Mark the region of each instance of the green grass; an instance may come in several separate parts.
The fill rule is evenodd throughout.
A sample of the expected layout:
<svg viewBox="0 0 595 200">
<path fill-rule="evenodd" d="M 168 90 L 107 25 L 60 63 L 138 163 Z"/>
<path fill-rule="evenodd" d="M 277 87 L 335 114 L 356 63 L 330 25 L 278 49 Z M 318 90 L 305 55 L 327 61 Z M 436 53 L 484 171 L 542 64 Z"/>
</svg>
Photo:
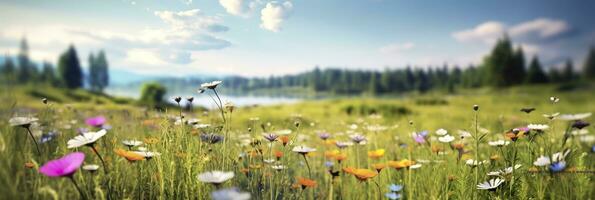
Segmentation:
<svg viewBox="0 0 595 200">
<path fill-rule="evenodd" d="M 595 170 L 594 155 L 591 151 L 592 143 L 584 143 L 573 137 L 563 148 L 561 143 L 568 122 L 546 119 L 541 114 L 554 112 L 567 113 L 595 112 L 595 94 L 591 88 L 562 92 L 552 86 L 533 86 L 497 90 L 489 89 L 461 90 L 455 96 L 436 93 L 396 98 L 351 97 L 321 100 L 311 100 L 288 105 L 241 107 L 226 113 L 229 118 L 224 124 L 218 110 L 205 113 L 184 111 L 185 119 L 198 118 L 203 123 L 212 124 L 211 128 L 200 130 L 187 126 L 174 126 L 173 119 L 180 114 L 176 109 L 159 112 L 119 103 L 112 97 L 101 96 L 82 91 L 60 91 L 53 89 L 12 88 L 11 92 L 3 92 L 0 110 L 0 191 L 4 199 L 77 199 L 80 195 L 66 178 L 47 178 L 36 170 L 48 160 L 57 158 L 75 150 L 66 148 L 66 142 L 75 136 L 79 127 L 91 128 L 84 124 L 84 118 L 101 115 L 105 116 L 113 129 L 95 145 L 108 164 L 109 175 L 104 175 L 102 169 L 94 174 L 80 170 L 74 176 L 89 198 L 104 199 L 109 195 L 114 199 L 208 199 L 216 187 L 198 181 L 197 174 L 213 170 L 234 171 L 235 177 L 221 186 L 223 188 L 236 187 L 251 194 L 253 199 L 332 199 L 384 199 L 390 183 L 404 184 L 403 198 L 410 199 L 591 199 L 594 195 L 595 182 L 592 173 L 532 173 L 528 172 L 537 156 L 569 149 L 573 151 L 567 159 L 567 171 Z M 489 160 L 488 164 L 473 168 L 466 165 L 464 159 L 476 159 L 475 139 L 457 139 L 452 143 L 464 143 L 466 152 L 461 161 L 457 161 L 457 153 L 445 144 L 430 140 L 434 148 L 442 148 L 446 155 L 436 155 L 428 145 L 417 145 L 410 136 L 413 131 L 429 130 L 432 137 L 437 129 L 444 128 L 454 136 L 458 136 L 457 130 L 466 130 L 475 135 L 473 104 L 479 105 L 478 126 L 490 130 L 479 144 L 479 160 Z M 397 170 L 387 167 L 376 176 L 364 183 L 343 172 L 333 180 L 324 164 L 326 160 L 334 162 L 334 171 L 348 166 L 371 169 L 371 164 L 403 159 L 441 161 L 422 164 L 422 168 Z M 24 129 L 8 126 L 8 120 L 14 115 L 39 117 L 43 132 L 56 129 L 61 135 L 42 146 L 42 155 L 37 154 L 34 145 Z M 487 141 L 503 139 L 506 131 L 530 123 L 548 124 L 552 128 L 530 142 L 527 136 L 500 150 L 487 145 Z M 131 163 L 114 153 L 114 149 L 125 148 L 120 142 L 125 139 L 144 140 L 151 137 L 155 143 L 145 145 L 149 150 L 162 153 L 158 158 Z M 285 153 L 279 162 L 289 168 L 277 172 L 261 161 L 271 157 L 269 142 L 263 139 L 261 125 L 268 132 L 287 129 L 292 130 L 290 144 L 286 146 L 274 141 L 272 149 Z M 349 156 L 341 164 L 325 157 L 325 152 L 337 149 L 334 145 L 318 138 L 317 132 L 330 132 L 332 141 L 349 141 L 349 135 L 355 132 L 365 135 L 368 140 L 366 145 L 352 146 L 341 151 Z M 512 186 L 511 176 L 505 176 L 506 182 L 493 192 L 476 189 L 476 173 L 480 183 L 488 180 L 486 173 L 511 166 L 511 158 L 516 150 L 518 156 L 514 162 L 523 166 L 514 172 L 515 181 Z M 293 146 L 301 144 L 316 148 L 316 152 L 307 157 L 317 187 L 304 189 L 290 187 L 296 182 L 296 177 L 310 177 L 300 155 L 291 151 Z M 212 144 L 201 142 L 198 135 L 202 132 L 226 135 L 224 143 Z M 85 164 L 100 164 L 99 160 L 88 147 L 76 149 L 86 154 Z M 387 152 L 379 159 L 368 158 L 367 151 L 384 148 Z M 244 137 L 260 140 L 260 145 L 241 145 Z M 522 107 L 535 107 L 536 111 L 526 114 L 519 111 Z M 374 125 L 384 126 L 385 130 L 376 131 L 365 128 Z M 43 105 L 39 99 L 43 96 L 51 100 L 49 106 Z M 548 100 L 551 95 L 562 99 L 554 105 Z M 24 166 L 29 162 L 36 164 L 32 169 Z M 498 155 L 500 159 L 490 160 L 492 155 Z M 239 159 L 241 153 L 252 155 Z M 383 117 L 370 117 L 373 112 Z M 587 128 L 593 135 L 593 125 Z M 358 129 L 348 128 L 355 123 Z M 249 120 L 258 116 L 258 121 Z M 585 119 L 592 123 L 592 117 Z"/>
</svg>

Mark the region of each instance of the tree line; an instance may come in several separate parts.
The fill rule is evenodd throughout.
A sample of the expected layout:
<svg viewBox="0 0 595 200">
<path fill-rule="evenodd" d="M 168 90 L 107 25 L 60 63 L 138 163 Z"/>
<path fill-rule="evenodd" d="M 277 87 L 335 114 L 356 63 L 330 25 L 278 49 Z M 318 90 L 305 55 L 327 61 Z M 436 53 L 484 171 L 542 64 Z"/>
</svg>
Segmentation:
<svg viewBox="0 0 595 200">
<path fill-rule="evenodd" d="M 19 51 L 14 58 L 10 55 L 6 54 L 4 57 L 4 63 L 0 63 L 0 70 L 1 74 L 0 78 L 9 84 L 46 84 L 58 87 L 62 87 L 72 89 L 80 88 L 84 87 L 86 82 L 88 89 L 97 92 L 102 92 L 109 84 L 108 62 L 104 51 L 102 50 L 95 55 L 91 53 L 88 60 L 89 71 L 86 77 L 84 73 L 81 64 L 81 63 L 74 45 L 70 45 L 63 53 L 59 55 L 56 68 L 50 61 L 43 61 L 40 65 L 34 62 L 29 56 L 29 47 L 26 39 L 21 39 Z"/>
</svg>

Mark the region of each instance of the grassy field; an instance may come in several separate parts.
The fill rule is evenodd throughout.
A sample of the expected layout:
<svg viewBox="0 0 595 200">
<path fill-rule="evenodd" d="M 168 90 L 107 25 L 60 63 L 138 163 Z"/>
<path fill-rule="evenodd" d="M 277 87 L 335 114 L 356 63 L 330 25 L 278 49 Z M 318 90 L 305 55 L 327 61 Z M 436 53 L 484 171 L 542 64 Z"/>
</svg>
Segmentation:
<svg viewBox="0 0 595 200">
<path fill-rule="evenodd" d="M 593 125 L 580 129 L 569 127 L 576 122 L 563 120 L 569 114 L 595 112 L 595 90 L 589 88 L 562 92 L 551 86 L 532 86 L 500 90 L 486 89 L 467 90 L 451 95 L 437 93 L 395 98 L 342 98 L 306 101 L 290 105 L 256 106 L 234 108 L 224 107 L 225 121 L 219 109 L 203 112 L 174 109 L 160 112 L 134 106 L 130 100 L 95 95 L 82 91 L 66 92 L 49 88 L 41 89 L 33 87 L 4 88 L 0 108 L 0 199 L 208 199 L 222 195 L 241 196 L 225 188 L 234 188 L 251 195 L 252 199 L 385 199 L 398 197 L 404 199 L 593 199 L 595 193 Z M 50 160 L 59 158 L 74 151 L 85 152 L 84 164 L 98 164 L 99 171 L 78 170 L 71 178 L 77 182 L 81 195 L 69 178 L 51 178 L 40 173 L 38 169 Z M 97 131 L 101 128 L 86 125 L 85 119 L 98 116 L 106 117 L 107 133 L 92 145 L 105 162 L 105 166 L 89 145 L 68 149 L 67 142 L 82 132 Z M 56 133 L 52 140 L 39 143 L 39 154 L 25 127 L 10 126 L 9 121 L 14 116 L 33 117 L 40 119 L 30 128 L 37 141 L 50 130 Z M 199 174 L 215 170 L 234 172 L 234 177 L 217 185 L 199 181 Z M 140 154 L 129 152 L 122 140 L 142 140 L 142 145 L 130 148 L 137 151 L 141 147 L 161 154 L 150 159 L 134 159 Z M 497 178 L 505 181 L 491 190 L 476 189 L 478 184 Z M 533 166 L 542 154 L 556 161 L 544 166 Z M 544 131 L 522 129 L 530 124 L 548 125 Z M 490 146 L 489 141 L 505 140 L 509 145 L 500 147 Z M 521 167 L 498 175 L 486 175 L 516 165 Z M 454 141 L 441 142 L 448 139 L 435 132 L 444 128 Z M 553 159 L 552 153 L 570 151 L 564 159 Z M 466 163 L 469 159 L 487 161 L 475 167 Z M 281 137 L 271 141 L 265 139 L 263 133 Z M 552 121 L 542 115 L 560 112 Z M 520 112 L 521 108 L 536 108 L 532 113 Z M 550 101 L 551 95 L 560 98 L 558 103 Z M 49 98 L 49 104 L 42 104 L 41 97 Z M 359 144 L 355 141 L 361 136 L 366 139 Z M 320 137 L 325 133 L 331 136 L 327 140 Z M 317 149 L 296 148 L 302 145 Z M 412 136 L 414 132 L 419 134 L 416 141 Z M 592 122 L 592 116 L 581 120 Z M 465 137 L 460 136 L 464 131 L 470 134 Z M 182 123 L 176 123 L 183 114 Z M 337 147 L 349 143 L 344 149 Z"/>
</svg>

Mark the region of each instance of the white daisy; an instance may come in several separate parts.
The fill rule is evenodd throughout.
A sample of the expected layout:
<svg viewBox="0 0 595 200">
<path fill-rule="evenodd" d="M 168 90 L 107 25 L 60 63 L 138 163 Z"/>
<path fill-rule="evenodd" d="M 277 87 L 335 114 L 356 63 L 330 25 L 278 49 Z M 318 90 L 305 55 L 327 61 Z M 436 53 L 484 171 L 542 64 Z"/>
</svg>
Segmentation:
<svg viewBox="0 0 595 200">
<path fill-rule="evenodd" d="M 132 151 L 135 153 L 141 155 L 147 159 L 150 159 L 156 156 L 160 156 L 161 154 L 157 152 L 143 151 Z"/>
<path fill-rule="evenodd" d="M 466 159 L 466 164 L 472 166 L 476 166 L 487 163 L 488 162 L 487 160 L 481 161 L 474 160 L 472 159 L 468 159 L 467 161 Z"/>
<path fill-rule="evenodd" d="M 560 113 L 558 112 L 550 114 L 543 114 L 544 117 L 551 120 L 557 117 Z"/>
<path fill-rule="evenodd" d="M 211 81 L 213 82 L 202 83 L 201 85 L 201 89 L 215 89 L 218 85 L 222 83 L 222 81 Z"/>
<path fill-rule="evenodd" d="M 301 154 L 305 154 L 316 151 L 316 149 L 315 148 L 311 148 L 306 146 L 300 145 L 301 146 L 296 146 L 291 150 L 293 151 Z"/>
<path fill-rule="evenodd" d="M 441 142 L 445 143 L 449 143 L 455 140 L 455 137 L 454 137 L 450 135 L 447 135 L 440 137 L 437 139 Z"/>
<path fill-rule="evenodd" d="M 90 165 L 86 165 L 82 166 L 82 169 L 88 171 L 93 172 L 97 170 L 98 170 L 99 166 L 100 165 L 92 164 L 88 164 Z"/>
<path fill-rule="evenodd" d="M 503 183 L 506 181 L 504 179 L 496 178 L 477 185 L 477 189 L 482 190 L 494 190 Z"/>
<path fill-rule="evenodd" d="M 29 126 L 33 123 L 39 120 L 37 119 L 39 118 L 31 117 L 14 117 L 10 119 L 9 120 L 9 124 L 12 126 L 18 126 L 25 127 Z"/>
<path fill-rule="evenodd" d="M 212 171 L 208 172 L 205 172 L 198 175 L 199 182 L 200 181 L 205 183 L 209 183 L 217 185 L 227 181 L 233 178 L 234 176 L 234 172 L 213 171 Z"/>
<path fill-rule="evenodd" d="M 489 176 L 493 176 L 506 175 L 512 173 L 513 169 L 512 167 L 507 167 L 509 168 L 506 168 L 502 170 L 493 171 L 486 174 Z M 514 170 L 518 169 L 523 165 L 518 164 L 516 164 Z"/>
<path fill-rule="evenodd" d="M 549 129 L 549 126 L 544 124 L 529 124 L 527 127 L 532 130 L 536 130 L 543 131 Z"/>
<path fill-rule="evenodd" d="M 223 189 L 211 192 L 211 196 L 213 200 L 249 200 L 251 196 L 250 193 L 244 192 L 242 192 L 235 188 L 230 188 L 232 189 Z"/>
<path fill-rule="evenodd" d="M 269 164 L 271 164 L 275 162 L 277 160 L 273 159 L 264 159 L 263 162 Z"/>
<path fill-rule="evenodd" d="M 134 140 L 123 140 L 122 143 L 126 146 L 131 147 L 129 148 L 137 146 L 144 144 L 143 143 L 142 141 Z"/>
<path fill-rule="evenodd" d="M 412 169 L 416 169 L 422 167 L 422 164 L 418 164 L 420 163 L 412 165 L 408 168 Z"/>
<path fill-rule="evenodd" d="M 536 166 L 545 166 L 551 164 L 553 159 L 553 163 L 554 162 L 564 161 L 565 157 L 570 153 L 570 150 L 566 150 L 565 152 L 558 152 L 553 154 L 550 160 L 550 157 L 544 156 L 543 155 L 537 158 L 537 159 L 533 164 Z"/>
<path fill-rule="evenodd" d="M 138 147 L 137 150 L 140 151 L 147 151 L 149 150 L 145 147 Z"/>
<path fill-rule="evenodd" d="M 574 135 L 585 135 L 589 133 L 590 132 L 586 129 L 578 129 L 580 130 L 575 130 L 571 131 L 571 134 Z"/>
<path fill-rule="evenodd" d="M 272 165 L 271 168 L 275 170 L 279 170 L 279 171 L 288 168 L 286 166 L 282 165 Z"/>
<path fill-rule="evenodd" d="M 93 144 L 107 133 L 105 129 L 95 132 L 90 132 L 84 133 L 81 135 L 76 136 L 75 138 L 71 139 L 67 142 L 67 148 L 75 148 L 80 147 L 84 145 L 91 145 Z"/>
<path fill-rule="evenodd" d="M 573 121 L 587 118 L 591 116 L 593 114 L 591 113 L 579 113 L 577 114 L 563 114 L 557 117 L 556 119 L 562 120 L 565 121 Z"/>
<path fill-rule="evenodd" d="M 491 146 L 493 146 L 500 147 L 505 146 L 511 143 L 509 142 L 511 141 L 500 140 L 496 140 L 498 141 L 490 141 L 487 143 Z"/>
<path fill-rule="evenodd" d="M 193 128 L 198 129 L 203 129 L 207 128 L 211 126 L 210 124 L 197 124 L 193 126 Z"/>
<path fill-rule="evenodd" d="M 463 139 L 473 136 L 467 131 L 463 130 L 459 130 L 458 132 L 461 139 Z"/>
<path fill-rule="evenodd" d="M 436 133 L 438 135 L 442 136 L 447 134 L 448 133 L 447 130 L 441 128 L 441 129 L 436 130 L 435 134 Z"/>
</svg>

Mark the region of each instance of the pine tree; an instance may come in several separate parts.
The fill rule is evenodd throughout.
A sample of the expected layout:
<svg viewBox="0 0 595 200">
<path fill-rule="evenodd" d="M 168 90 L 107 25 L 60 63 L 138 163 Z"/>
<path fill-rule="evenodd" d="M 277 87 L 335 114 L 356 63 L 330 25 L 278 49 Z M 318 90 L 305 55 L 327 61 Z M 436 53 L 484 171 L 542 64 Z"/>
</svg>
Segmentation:
<svg viewBox="0 0 595 200">
<path fill-rule="evenodd" d="M 101 50 L 97 58 L 97 64 L 99 67 L 99 79 L 98 77 L 99 83 L 99 91 L 102 92 L 109 84 L 109 65 L 104 51 L 102 50 Z"/>
<path fill-rule="evenodd" d="M 587 80 L 595 80 L 595 46 L 592 46 L 589 51 L 588 55 L 585 61 L 583 69 L 583 78 L 585 78 Z"/>
<path fill-rule="evenodd" d="M 12 58 L 7 54 L 6 54 L 4 58 L 5 59 L 3 65 L 2 70 L 2 74 L 6 79 L 9 83 L 10 82 L 14 81 L 14 76 L 16 71 L 15 66 L 15 65 Z"/>
<path fill-rule="evenodd" d="M 562 77 L 561 76 L 562 81 L 567 82 L 573 81 L 575 77 L 574 72 L 572 60 L 568 59 L 565 64 L 563 71 L 561 75 Z"/>
<path fill-rule="evenodd" d="M 535 55 L 531 61 L 528 71 L 526 82 L 531 84 L 536 83 L 547 83 L 548 79 L 541 66 L 537 57 Z"/>
<path fill-rule="evenodd" d="M 90 53 L 88 59 L 89 71 L 88 80 L 89 86 L 92 91 L 99 91 L 99 80 L 98 82 L 99 75 L 99 71 L 98 67 L 97 62 L 93 53 Z"/>
<path fill-rule="evenodd" d="M 505 35 L 503 39 L 499 39 L 491 53 L 484 61 L 483 65 L 485 69 L 486 74 L 486 83 L 498 87 L 504 87 L 514 85 L 522 82 L 522 79 L 518 79 L 520 77 L 522 78 L 522 70 L 517 66 L 521 63 L 519 59 L 522 54 L 522 51 L 519 51 L 516 56 L 512 49 L 512 45 L 510 39 Z"/>
<path fill-rule="evenodd" d="M 63 84 L 68 88 L 79 88 L 83 86 L 83 77 L 82 72 L 77 54 L 75 48 L 71 44 L 67 51 L 62 54 L 59 59 L 58 64 L 58 70 Z"/>
<path fill-rule="evenodd" d="M 31 82 L 35 81 L 37 77 L 37 69 L 31 61 L 29 57 L 29 49 L 27 41 L 24 37 L 21 41 L 19 53 L 17 57 L 18 65 L 19 69 L 18 70 L 17 79 L 19 83 Z"/>
<path fill-rule="evenodd" d="M 40 80 L 46 83 L 53 84 L 57 83 L 56 82 L 55 72 L 53 67 L 49 62 L 45 61 L 42 66 L 42 71 L 40 76 Z"/>
</svg>

